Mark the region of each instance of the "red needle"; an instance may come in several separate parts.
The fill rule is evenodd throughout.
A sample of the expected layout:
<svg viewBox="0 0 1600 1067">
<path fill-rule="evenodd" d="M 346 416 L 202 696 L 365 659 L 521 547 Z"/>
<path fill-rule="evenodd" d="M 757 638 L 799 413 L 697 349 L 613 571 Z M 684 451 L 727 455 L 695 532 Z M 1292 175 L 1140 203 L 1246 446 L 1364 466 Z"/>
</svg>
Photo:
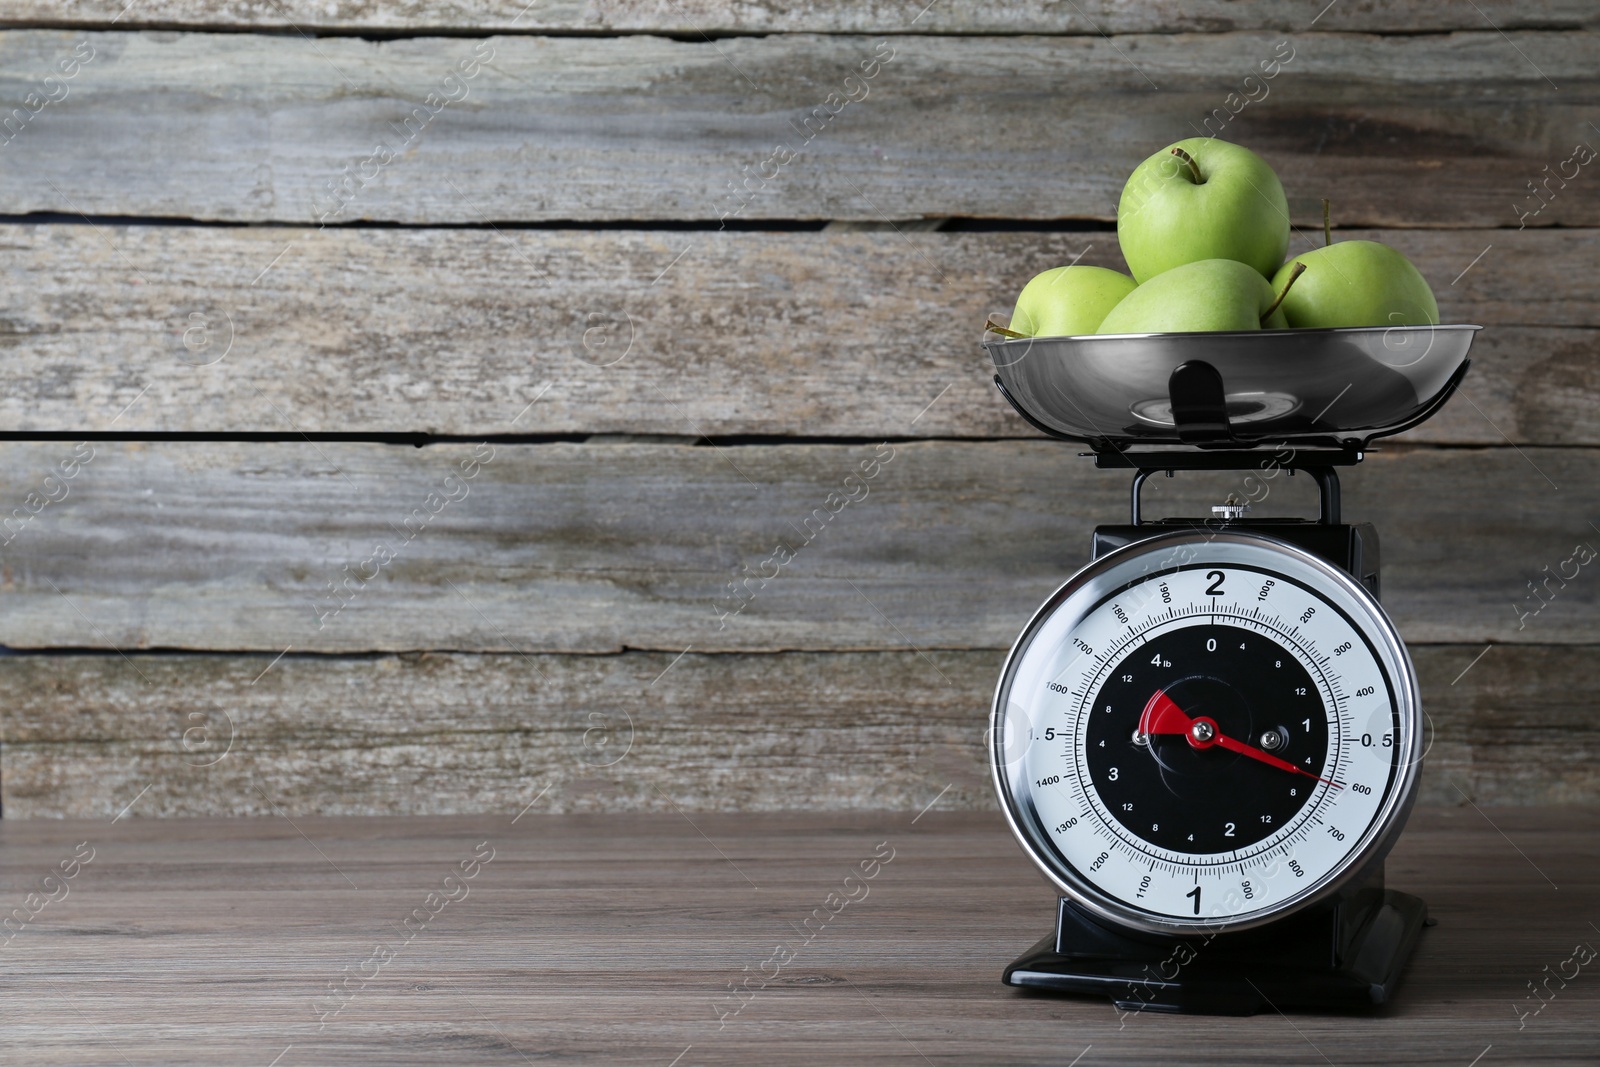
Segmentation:
<svg viewBox="0 0 1600 1067">
<path fill-rule="evenodd" d="M 1138 728 L 1139 735 L 1166 734 L 1183 734 L 1195 749 L 1204 749 L 1215 745 L 1285 771 L 1304 775 L 1341 789 L 1338 784 L 1270 754 L 1259 748 L 1223 735 L 1213 720 L 1203 717 L 1191 718 L 1160 688 L 1152 696 L 1143 711 Z M 1210 736 L 1203 740 L 1194 733 L 1196 723 L 1209 727 Z"/>
</svg>

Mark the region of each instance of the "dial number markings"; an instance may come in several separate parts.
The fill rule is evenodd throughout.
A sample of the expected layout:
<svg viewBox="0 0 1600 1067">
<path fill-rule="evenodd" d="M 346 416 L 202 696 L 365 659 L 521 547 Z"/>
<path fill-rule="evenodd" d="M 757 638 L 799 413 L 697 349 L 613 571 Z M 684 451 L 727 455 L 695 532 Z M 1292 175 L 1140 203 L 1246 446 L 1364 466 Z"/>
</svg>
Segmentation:
<svg viewBox="0 0 1600 1067">
<path fill-rule="evenodd" d="M 1196 562 L 1106 585 L 1051 632 L 1048 625 L 1019 645 L 1001 694 L 1028 724 L 1028 742 L 1014 780 L 1026 794 L 1024 810 L 1045 835 L 1046 869 L 1063 866 L 1113 900 L 1164 920 L 1202 923 L 1272 912 L 1319 888 L 1371 835 L 1412 742 L 1392 680 L 1397 670 L 1410 682 L 1409 665 L 1381 657 L 1359 614 L 1362 605 L 1330 598 L 1293 569 L 1230 562 Z M 1282 549 L 1250 549 L 1265 557 Z"/>
<path fill-rule="evenodd" d="M 1093 698 L 1097 709 L 1082 730 L 1088 742 L 1080 773 L 1092 785 L 1090 803 L 1110 816 L 1113 833 L 1132 848 L 1169 861 L 1188 856 L 1238 855 L 1293 826 L 1320 782 L 1332 782 L 1320 774 L 1330 747 L 1326 711 L 1310 675 L 1296 656 L 1284 664 L 1284 650 L 1273 638 L 1240 626 L 1214 623 L 1209 613 L 1132 643 L 1119 664 L 1108 664 Z M 1271 729 L 1282 757 L 1234 740 L 1235 735 L 1255 738 Z M 1294 726 L 1313 721 L 1316 730 L 1297 729 L 1287 741 L 1276 730 L 1287 708 L 1294 710 Z M 1230 649 L 1226 663 L 1220 663 L 1213 648 Z M 1131 669 L 1133 682 L 1122 681 Z"/>
</svg>

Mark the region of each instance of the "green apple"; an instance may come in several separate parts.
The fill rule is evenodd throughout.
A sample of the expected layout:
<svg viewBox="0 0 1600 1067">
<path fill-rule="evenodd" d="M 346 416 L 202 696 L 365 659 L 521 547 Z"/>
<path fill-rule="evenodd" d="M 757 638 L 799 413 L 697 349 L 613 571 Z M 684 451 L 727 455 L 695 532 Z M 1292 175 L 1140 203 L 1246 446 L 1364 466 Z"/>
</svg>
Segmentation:
<svg viewBox="0 0 1600 1067">
<path fill-rule="evenodd" d="M 1046 270 L 1030 280 L 1019 295 L 1010 323 L 1010 330 L 1024 336 L 1065 336 L 1093 334 L 1108 312 L 1136 288 L 1136 283 L 1128 276 L 1116 271 L 1093 266 L 1074 265 Z"/>
<path fill-rule="evenodd" d="M 1156 276 L 1139 286 L 1109 313 L 1096 332 L 1102 334 L 1228 331 L 1286 328 L 1279 297 L 1263 276 L 1251 267 L 1232 259 L 1209 259 L 1179 266 Z"/>
<path fill-rule="evenodd" d="M 1122 191 L 1117 213 L 1118 240 L 1133 277 L 1141 283 L 1176 267 L 1203 260 L 1230 259 L 1245 263 L 1267 278 L 1277 271 L 1289 247 L 1290 220 L 1286 198 L 1280 181 L 1268 164 L 1249 149 L 1213 138 L 1190 138 L 1178 142 L 1144 160 L 1133 172 Z"/>
<path fill-rule="evenodd" d="M 1366 327 L 1439 324 L 1436 299 L 1424 277 L 1403 254 L 1389 246 L 1374 241 L 1354 240 L 1339 242 L 1298 255 L 1285 264 L 1273 281 L 1278 287 L 1295 263 L 1307 265 L 1306 278 L 1284 299 L 1282 309 L 1291 328 Z"/>
</svg>

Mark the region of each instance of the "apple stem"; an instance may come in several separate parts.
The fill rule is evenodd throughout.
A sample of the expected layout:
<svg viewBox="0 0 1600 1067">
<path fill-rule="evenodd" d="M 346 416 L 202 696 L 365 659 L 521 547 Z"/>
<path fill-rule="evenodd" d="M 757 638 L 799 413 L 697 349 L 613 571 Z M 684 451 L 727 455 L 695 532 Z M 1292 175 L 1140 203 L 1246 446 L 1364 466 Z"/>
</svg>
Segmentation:
<svg viewBox="0 0 1600 1067">
<path fill-rule="evenodd" d="M 1322 198 L 1323 218 L 1323 225 L 1325 241 L 1325 247 L 1331 244 L 1330 200 L 1326 198 Z"/>
<path fill-rule="evenodd" d="M 1023 338 L 1028 337 L 1029 335 L 1012 330 L 995 322 L 992 317 L 986 320 L 985 327 L 986 330 L 995 332 L 1010 339 Z"/>
<path fill-rule="evenodd" d="M 1297 262 L 1282 291 L 1278 293 L 1272 304 L 1261 314 L 1260 318 L 1263 323 L 1277 310 L 1298 278 L 1305 272 L 1306 266 L 1304 262 Z"/>
<path fill-rule="evenodd" d="M 1194 184 L 1203 184 L 1204 180 L 1196 162 L 1190 154 L 1180 147 L 1172 147 L 1171 152 L 1182 160 L 1186 165 L 1191 175 Z"/>
</svg>

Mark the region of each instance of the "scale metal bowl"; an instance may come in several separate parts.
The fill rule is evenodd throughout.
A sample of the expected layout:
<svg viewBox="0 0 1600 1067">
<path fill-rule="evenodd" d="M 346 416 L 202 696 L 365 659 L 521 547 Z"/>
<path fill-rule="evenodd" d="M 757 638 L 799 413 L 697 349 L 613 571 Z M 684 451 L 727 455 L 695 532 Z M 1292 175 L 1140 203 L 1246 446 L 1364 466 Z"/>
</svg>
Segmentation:
<svg viewBox="0 0 1600 1067">
<path fill-rule="evenodd" d="M 1431 416 L 1452 394 L 1468 368 L 1467 353 L 1478 325 L 1442 325 L 1360 328 L 1069 336 L 982 341 L 995 366 L 997 386 L 1025 420 L 1048 435 L 1087 443 L 1099 451 L 1137 445 L 1181 445 L 1235 449 L 1282 443 L 1350 449 L 1364 448 L 1371 440 L 1402 432 Z"/>
</svg>

